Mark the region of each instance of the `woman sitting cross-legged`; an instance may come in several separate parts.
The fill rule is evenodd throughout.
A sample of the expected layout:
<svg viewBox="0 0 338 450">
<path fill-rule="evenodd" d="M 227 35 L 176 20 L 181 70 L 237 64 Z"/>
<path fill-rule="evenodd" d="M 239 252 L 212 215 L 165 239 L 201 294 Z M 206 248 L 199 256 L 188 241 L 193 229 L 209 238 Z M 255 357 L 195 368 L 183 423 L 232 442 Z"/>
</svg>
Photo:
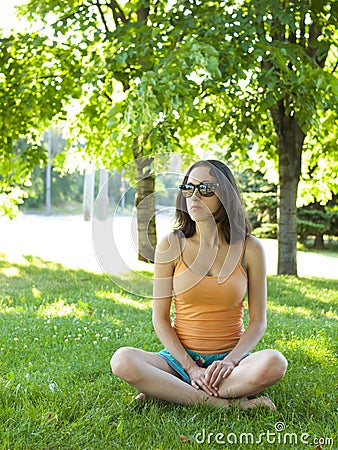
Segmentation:
<svg viewBox="0 0 338 450">
<path fill-rule="evenodd" d="M 195 163 L 188 170 L 179 189 L 176 206 L 176 229 L 158 243 L 155 256 L 153 300 L 153 322 L 155 330 L 165 349 L 156 354 L 135 348 L 125 347 L 117 350 L 111 360 L 111 371 L 139 391 L 138 399 L 151 397 L 182 404 L 194 404 L 204 402 L 219 407 L 238 405 L 244 409 L 262 406 L 275 411 L 275 406 L 268 397 L 256 395 L 280 380 L 286 372 L 287 362 L 284 356 L 276 350 L 268 349 L 252 352 L 264 334 L 266 326 L 266 275 L 264 255 L 260 241 L 250 234 L 250 226 L 246 218 L 236 182 L 229 168 L 220 161 L 208 160 Z M 243 324 L 243 310 L 246 293 L 248 300 L 249 321 L 246 330 Z M 170 318 L 172 295 L 174 293 L 174 318 L 172 324 Z"/>
</svg>

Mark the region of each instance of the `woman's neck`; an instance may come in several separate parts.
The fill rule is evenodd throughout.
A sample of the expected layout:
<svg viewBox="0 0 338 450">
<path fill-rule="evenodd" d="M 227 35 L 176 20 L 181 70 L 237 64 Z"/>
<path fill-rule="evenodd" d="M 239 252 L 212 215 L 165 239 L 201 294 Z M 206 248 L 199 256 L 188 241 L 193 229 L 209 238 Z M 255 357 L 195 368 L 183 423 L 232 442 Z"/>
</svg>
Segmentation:
<svg viewBox="0 0 338 450">
<path fill-rule="evenodd" d="M 210 221 L 202 221 L 196 222 L 196 227 L 195 238 L 199 240 L 200 243 L 208 247 L 213 248 L 218 247 L 225 243 L 222 233 L 221 229 L 220 224 L 215 225 L 215 221 L 214 220 Z"/>
</svg>

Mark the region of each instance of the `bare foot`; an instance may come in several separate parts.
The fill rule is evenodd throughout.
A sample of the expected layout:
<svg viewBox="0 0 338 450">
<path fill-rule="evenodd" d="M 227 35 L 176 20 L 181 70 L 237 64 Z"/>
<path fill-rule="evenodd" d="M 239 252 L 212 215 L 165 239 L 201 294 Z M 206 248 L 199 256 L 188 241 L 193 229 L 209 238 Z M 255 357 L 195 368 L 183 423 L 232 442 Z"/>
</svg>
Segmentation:
<svg viewBox="0 0 338 450">
<path fill-rule="evenodd" d="M 260 397 L 249 399 L 245 397 L 237 400 L 226 400 L 229 402 L 228 405 L 229 406 L 239 405 L 241 409 L 245 410 L 260 407 L 264 407 L 274 412 L 276 411 L 276 407 L 272 401 L 268 397 L 264 396 L 260 396 Z M 162 403 L 161 399 L 151 397 L 143 393 L 139 393 L 135 398 L 136 400 L 141 402 L 151 398 L 158 403 Z"/>
<path fill-rule="evenodd" d="M 152 397 L 144 393 L 139 393 L 135 398 L 136 401 L 142 402 L 146 400 L 150 399 L 155 402 L 160 403 L 164 403 L 166 402 L 160 399 L 161 398 Z"/>
<path fill-rule="evenodd" d="M 250 399 L 245 399 L 240 401 L 240 405 L 241 409 L 245 410 L 250 409 L 257 407 L 265 407 L 270 410 L 274 412 L 276 411 L 276 407 L 274 404 L 268 397 L 264 396 L 261 396 L 256 398 Z"/>
</svg>

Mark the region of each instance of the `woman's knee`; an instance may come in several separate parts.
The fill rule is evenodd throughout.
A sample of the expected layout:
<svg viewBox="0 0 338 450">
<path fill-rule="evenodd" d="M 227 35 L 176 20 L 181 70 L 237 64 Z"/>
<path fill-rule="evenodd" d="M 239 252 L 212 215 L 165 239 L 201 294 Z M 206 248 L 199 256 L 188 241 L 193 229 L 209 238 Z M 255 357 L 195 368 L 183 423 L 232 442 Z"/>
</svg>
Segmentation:
<svg viewBox="0 0 338 450">
<path fill-rule="evenodd" d="M 117 350 L 113 355 L 111 359 L 110 364 L 111 372 L 115 375 L 122 379 L 129 382 L 133 381 L 137 374 L 137 356 L 136 358 L 137 349 L 130 347 L 122 347 Z"/>
<path fill-rule="evenodd" d="M 263 375 L 266 379 L 266 383 L 273 384 L 280 380 L 285 375 L 287 368 L 287 361 L 283 354 L 276 350 L 268 349 L 266 351 L 265 360 L 263 366 Z"/>
</svg>

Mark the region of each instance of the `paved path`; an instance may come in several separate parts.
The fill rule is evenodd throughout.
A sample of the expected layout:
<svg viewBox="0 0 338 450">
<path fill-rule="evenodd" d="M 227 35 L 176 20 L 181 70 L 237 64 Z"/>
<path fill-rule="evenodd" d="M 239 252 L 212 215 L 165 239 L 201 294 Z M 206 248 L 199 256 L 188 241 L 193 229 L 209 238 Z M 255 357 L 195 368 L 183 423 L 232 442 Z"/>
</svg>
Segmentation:
<svg viewBox="0 0 338 450">
<path fill-rule="evenodd" d="M 99 223 L 95 224 L 83 220 L 82 215 L 68 216 L 46 216 L 21 214 L 12 221 L 7 218 L 0 217 L 0 253 L 5 254 L 9 261 L 27 263 L 24 256 L 31 255 L 40 257 L 44 260 L 58 262 L 69 268 L 79 268 L 98 273 L 105 271 L 112 273 L 118 273 L 124 263 L 134 269 L 149 269 L 149 266 L 138 262 L 135 242 L 135 233 L 136 221 L 128 217 L 116 217 L 106 224 Z M 338 278 L 338 257 L 326 256 L 308 252 L 298 252 L 298 276 L 313 276 L 327 278 Z M 277 266 L 277 242 L 273 240 L 262 240 L 266 254 L 268 274 L 276 274 Z M 158 236 L 164 235 L 170 228 L 170 220 L 160 214 L 157 218 L 158 230 Z M 115 243 L 114 248 L 110 246 L 113 234 Z M 117 253 L 121 256 L 116 257 Z"/>
</svg>

